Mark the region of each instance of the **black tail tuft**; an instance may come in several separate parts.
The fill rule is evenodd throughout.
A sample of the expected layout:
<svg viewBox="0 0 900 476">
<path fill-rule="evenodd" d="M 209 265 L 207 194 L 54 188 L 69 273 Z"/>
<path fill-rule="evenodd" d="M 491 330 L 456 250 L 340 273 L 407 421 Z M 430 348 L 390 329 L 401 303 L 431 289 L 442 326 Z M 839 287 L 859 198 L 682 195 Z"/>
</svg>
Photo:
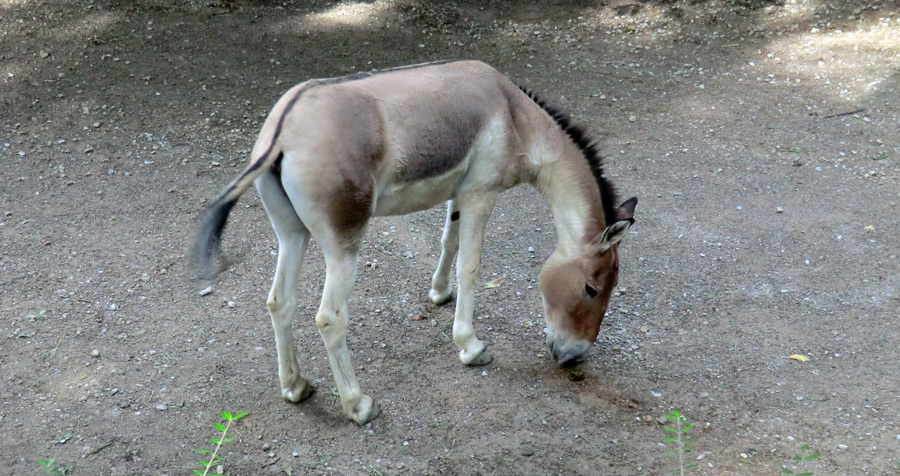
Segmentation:
<svg viewBox="0 0 900 476">
<path fill-rule="evenodd" d="M 218 251 L 219 243 L 227 222 L 228 217 L 237 200 L 227 201 L 217 200 L 205 211 L 202 223 L 196 239 L 192 253 L 196 268 L 199 272 L 200 278 L 208 280 L 212 278 L 214 274 L 212 267 L 213 260 Z"/>
</svg>

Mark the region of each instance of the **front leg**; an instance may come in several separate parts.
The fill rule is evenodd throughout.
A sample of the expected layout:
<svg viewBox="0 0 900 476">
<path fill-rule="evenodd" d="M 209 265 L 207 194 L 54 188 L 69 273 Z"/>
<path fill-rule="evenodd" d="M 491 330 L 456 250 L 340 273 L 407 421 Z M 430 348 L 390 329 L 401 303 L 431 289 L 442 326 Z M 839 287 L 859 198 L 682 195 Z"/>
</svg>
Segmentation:
<svg viewBox="0 0 900 476">
<path fill-rule="evenodd" d="M 440 259 L 432 280 L 432 287 L 429 293 L 429 297 L 432 302 L 439 305 L 445 304 L 451 300 L 453 296 L 453 290 L 450 280 L 450 274 L 452 263 L 456 256 L 459 246 L 459 221 L 460 213 L 453 199 L 448 202 L 448 209 L 446 221 L 441 240 L 442 249 Z"/>
<path fill-rule="evenodd" d="M 472 196 L 458 199 L 458 219 L 459 254 L 457 265 L 457 273 L 458 291 L 456 312 L 453 327 L 453 339 L 460 349 L 460 360 L 467 365 L 477 366 L 489 364 L 493 359 L 492 355 L 486 350 L 486 346 L 475 336 L 473 325 L 474 299 L 480 270 L 485 228 L 497 198 L 497 194 Z"/>
</svg>

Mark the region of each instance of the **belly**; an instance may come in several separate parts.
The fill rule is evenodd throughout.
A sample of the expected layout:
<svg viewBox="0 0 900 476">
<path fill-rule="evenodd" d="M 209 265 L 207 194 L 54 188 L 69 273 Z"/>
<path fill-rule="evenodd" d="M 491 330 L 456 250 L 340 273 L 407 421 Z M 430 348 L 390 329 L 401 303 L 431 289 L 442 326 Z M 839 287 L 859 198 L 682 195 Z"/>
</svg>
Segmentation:
<svg viewBox="0 0 900 476">
<path fill-rule="evenodd" d="M 455 197 L 458 187 L 466 173 L 467 167 L 465 161 L 456 167 L 441 175 L 408 182 L 399 182 L 392 180 L 378 188 L 373 215 L 377 216 L 396 215 L 402 215 L 431 208 Z"/>
</svg>

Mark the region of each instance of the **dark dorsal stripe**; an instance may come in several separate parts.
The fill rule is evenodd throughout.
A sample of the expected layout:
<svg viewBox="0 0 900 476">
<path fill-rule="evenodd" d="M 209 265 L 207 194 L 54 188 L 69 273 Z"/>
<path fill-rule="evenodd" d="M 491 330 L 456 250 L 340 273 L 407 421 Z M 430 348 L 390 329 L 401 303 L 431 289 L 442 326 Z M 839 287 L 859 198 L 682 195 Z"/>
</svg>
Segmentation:
<svg viewBox="0 0 900 476">
<path fill-rule="evenodd" d="M 399 71 L 414 69 L 435 65 L 446 64 L 453 61 L 438 61 L 434 62 L 403 66 L 381 70 L 376 70 L 356 73 L 340 77 L 309 80 L 304 86 L 294 93 L 290 100 L 281 114 L 278 121 L 271 141 L 265 152 L 242 173 L 241 177 L 237 180 L 222 193 L 221 197 L 229 195 L 246 176 L 251 175 L 267 163 L 267 159 L 272 152 L 281 134 L 284 122 L 287 115 L 293 108 L 306 91 L 316 86 L 342 83 L 349 82 L 370 77 L 378 74 Z M 280 155 L 278 159 L 280 162 Z M 280 169 L 278 173 L 280 176 Z"/>
<path fill-rule="evenodd" d="M 296 92 L 287 105 L 281 115 L 274 133 L 272 141 L 262 157 L 266 157 L 271 151 L 280 136 L 285 118 L 296 104 L 304 92 L 313 87 L 324 85 L 337 84 L 349 82 L 366 78 L 379 74 L 420 68 L 428 66 L 444 64 L 448 62 L 443 61 L 403 66 L 382 70 L 378 70 L 366 72 L 361 72 L 345 76 L 332 78 L 310 80 L 307 84 Z"/>
<path fill-rule="evenodd" d="M 596 142 L 589 137 L 582 127 L 572 123 L 568 115 L 556 107 L 549 104 L 524 86 L 517 85 L 527 96 L 544 110 L 559 126 L 581 150 L 593 174 L 599 189 L 605 217 L 605 225 L 609 226 L 616 221 L 615 207 L 618 200 L 615 188 L 611 182 L 604 176 L 602 158 L 597 148 Z"/>
</svg>

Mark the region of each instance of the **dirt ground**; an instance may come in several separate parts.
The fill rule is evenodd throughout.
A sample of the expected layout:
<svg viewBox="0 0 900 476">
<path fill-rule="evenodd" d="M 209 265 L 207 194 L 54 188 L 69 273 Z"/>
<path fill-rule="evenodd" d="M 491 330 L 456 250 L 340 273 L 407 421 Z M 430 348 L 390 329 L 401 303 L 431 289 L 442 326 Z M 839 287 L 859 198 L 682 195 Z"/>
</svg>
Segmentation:
<svg viewBox="0 0 900 476">
<path fill-rule="evenodd" d="M 715 0 L 499 2 L 167 0 L 0 0 L 0 403 L 0 474 L 37 474 L 43 458 L 75 475 L 182 475 L 195 469 L 223 411 L 250 413 L 233 427 L 236 440 L 225 445 L 223 468 L 229 475 L 660 475 L 679 467 L 660 416 L 674 408 L 694 423 L 688 475 L 776 475 L 785 470 L 818 475 L 900 475 L 900 322 L 900 220 L 900 6 L 896 2 Z M 279 397 L 274 340 L 264 302 L 274 268 L 276 240 L 255 192 L 246 194 L 232 216 L 223 247 L 231 262 L 209 295 L 199 296 L 183 255 L 203 206 L 243 167 L 263 119 L 280 94 L 303 79 L 454 57 L 483 60 L 567 110 L 592 133 L 606 156 L 606 171 L 624 197 L 639 196 L 636 224 L 623 244 L 620 283 L 597 342 L 582 365 L 587 378 L 577 383 L 545 351 L 537 273 L 556 244 L 551 216 L 535 191 L 523 186 L 504 194 L 490 222 L 481 281 L 507 277 L 502 286 L 477 293 L 476 331 L 497 358 L 485 368 L 465 368 L 448 337 L 454 308 L 429 305 L 426 295 L 437 259 L 444 210 L 373 220 L 351 304 L 350 348 L 365 391 L 381 402 L 383 414 L 364 428 L 347 421 L 333 393 L 331 371 L 313 320 L 325 267 L 314 245 L 302 274 L 296 331 L 300 360 L 319 391 L 305 403 L 289 405 Z"/>
</svg>

